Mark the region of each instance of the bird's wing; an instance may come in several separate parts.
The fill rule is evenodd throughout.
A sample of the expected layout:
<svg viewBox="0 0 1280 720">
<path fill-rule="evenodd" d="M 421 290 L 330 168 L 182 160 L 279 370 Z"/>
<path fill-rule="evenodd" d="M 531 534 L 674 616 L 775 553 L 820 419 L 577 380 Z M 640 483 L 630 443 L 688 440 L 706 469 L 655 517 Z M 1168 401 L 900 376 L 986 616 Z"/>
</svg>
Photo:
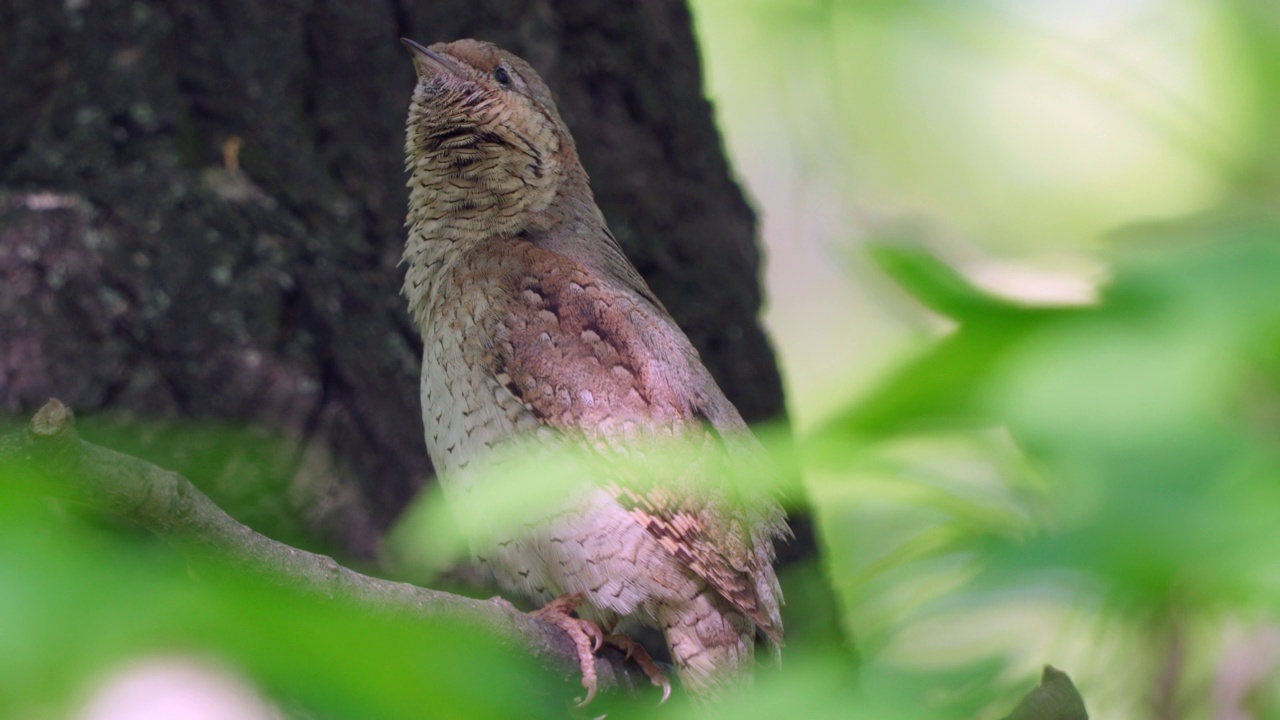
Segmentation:
<svg viewBox="0 0 1280 720">
<path fill-rule="evenodd" d="M 772 567 L 774 537 L 786 533 L 782 512 L 768 492 L 744 491 L 734 481 L 735 469 L 769 462 L 736 411 L 714 383 L 689 341 L 661 309 L 556 254 L 527 243 L 512 243 L 507 259 L 510 305 L 499 310 L 490 371 L 531 413 L 572 441 L 589 448 L 592 459 L 607 464 L 608 489 L 671 555 L 707 582 L 776 642 L 781 641 L 780 594 Z M 674 450 L 645 453 L 647 442 L 670 441 Z"/>
</svg>

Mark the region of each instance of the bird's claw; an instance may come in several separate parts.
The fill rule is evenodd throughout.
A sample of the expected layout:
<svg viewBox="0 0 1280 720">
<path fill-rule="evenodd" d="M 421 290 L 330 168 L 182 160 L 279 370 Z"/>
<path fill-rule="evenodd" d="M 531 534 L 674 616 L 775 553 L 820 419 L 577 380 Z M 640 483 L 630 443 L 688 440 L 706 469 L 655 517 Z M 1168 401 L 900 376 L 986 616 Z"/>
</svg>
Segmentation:
<svg viewBox="0 0 1280 720">
<path fill-rule="evenodd" d="M 569 637 L 575 648 L 582 674 L 582 684 L 587 691 L 586 696 L 577 703 L 576 707 L 584 707 L 594 699 L 598 685 L 594 656 L 605 640 L 603 633 L 595 623 L 569 615 L 585 599 L 581 593 L 573 593 L 556 598 L 538 610 L 534 611 L 531 615 L 562 629 Z"/>
<path fill-rule="evenodd" d="M 663 692 L 659 705 L 663 704 L 669 698 L 671 691 L 671 683 L 664 673 L 652 659 L 642 645 L 625 635 L 617 634 L 611 634 L 605 638 L 605 642 L 618 648 L 625 653 L 625 659 L 630 660 L 634 659 L 649 679 L 652 684 L 662 688 Z"/>
<path fill-rule="evenodd" d="M 671 694 L 671 684 L 666 675 L 651 658 L 644 647 L 626 635 L 618 634 L 605 635 L 596 623 L 571 616 L 572 611 L 585 599 L 581 593 L 573 593 L 558 597 L 530 614 L 563 630 L 574 644 L 582 674 L 582 683 L 587 692 L 585 697 L 575 704 L 579 709 L 590 703 L 596 695 L 598 682 L 594 655 L 606 642 L 624 651 L 626 660 L 635 660 L 654 686 L 662 687 L 662 697 L 658 705 L 664 704 Z"/>
</svg>

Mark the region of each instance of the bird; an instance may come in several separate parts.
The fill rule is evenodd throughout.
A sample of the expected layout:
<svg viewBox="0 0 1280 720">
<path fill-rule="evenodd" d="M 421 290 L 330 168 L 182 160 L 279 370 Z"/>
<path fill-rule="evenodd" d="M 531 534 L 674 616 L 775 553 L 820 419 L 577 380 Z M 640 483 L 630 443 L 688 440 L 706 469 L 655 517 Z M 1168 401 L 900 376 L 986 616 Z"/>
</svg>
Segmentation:
<svg viewBox="0 0 1280 720">
<path fill-rule="evenodd" d="M 698 352 L 623 252 L 595 200 L 572 138 L 547 85 L 526 61 L 490 43 L 468 38 L 429 46 L 403 38 L 418 75 L 407 118 L 405 143 L 408 201 L 403 293 L 423 342 L 421 397 L 426 443 L 447 503 L 462 505 L 497 474 L 519 476 L 506 461 L 516 450 L 574 449 L 582 459 L 566 473 L 569 489 L 543 510 L 510 525 L 477 531 L 488 513 L 463 523 L 470 534 L 472 560 L 506 591 L 545 606 L 535 614 L 569 631 L 577 649 L 588 703 L 596 692 L 592 653 L 604 638 L 629 651 L 667 695 L 671 689 L 661 669 L 627 633 L 644 626 L 661 631 L 674 673 L 694 697 L 716 697 L 751 681 L 757 639 L 777 653 L 784 639 L 774 543 L 788 535 L 785 514 L 773 489 L 734 478 L 768 465 L 767 454 L 702 362 Z M 680 448 L 672 453 L 653 449 L 661 441 Z"/>
</svg>

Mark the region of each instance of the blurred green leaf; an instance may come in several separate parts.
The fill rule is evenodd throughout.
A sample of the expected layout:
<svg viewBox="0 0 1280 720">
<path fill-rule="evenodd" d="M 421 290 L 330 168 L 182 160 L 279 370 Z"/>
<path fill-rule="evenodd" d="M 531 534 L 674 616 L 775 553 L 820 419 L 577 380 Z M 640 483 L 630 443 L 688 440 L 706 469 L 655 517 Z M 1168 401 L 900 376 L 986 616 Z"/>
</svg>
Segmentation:
<svg viewBox="0 0 1280 720">
<path fill-rule="evenodd" d="M 931 428 L 980 427 L 992 424 L 979 407 L 983 384 L 1011 350 L 1039 327 L 1089 313 L 1089 309 L 1021 307 L 981 291 L 959 274 L 922 248 L 898 243 L 873 247 L 872 253 L 881 266 L 926 306 L 960 323 L 959 327 L 916 358 L 903 364 L 864 398 L 829 423 L 813 440 L 819 461 L 828 456 L 821 449 L 831 444 L 846 445 L 850 439 L 882 436 L 909 431 L 925 431 Z"/>
<path fill-rule="evenodd" d="M 9 470 L 0 489 L 0 705 L 8 716 L 23 716 L 23 708 L 60 707 L 66 717 L 96 678 L 127 661 L 158 656 L 211 657 L 242 673 L 271 698 L 314 710 L 324 718 L 411 717 L 561 717 L 573 689 L 565 685 L 563 698 L 547 696 L 547 689 L 563 687 L 528 659 L 471 628 L 448 622 L 408 618 L 300 594 L 288 588 L 219 573 L 188 575 L 186 564 L 153 539 L 91 524 L 53 502 L 22 492 L 30 478 Z"/>
<path fill-rule="evenodd" d="M 897 247 L 876 250 L 877 260 L 921 302 L 957 321 L 958 326 L 892 374 L 805 445 L 816 466 L 847 483 L 854 508 L 831 512 L 860 531 L 830 530 L 835 561 L 845 563 L 836 578 L 870 636 L 871 668 L 897 633 L 945 605 L 982 607 L 982 593 L 1054 582 L 1066 603 L 1095 603 L 1154 633 L 1168 632 L 1170 616 L 1202 629 L 1221 613 L 1270 612 L 1280 605 L 1280 525 L 1273 520 L 1280 503 L 1280 422 L 1280 217 L 1265 210 L 1222 212 L 1129 230 L 1118 239 L 1111 281 L 1096 306 L 1085 308 L 1025 308 L 991 298 L 921 249 Z M 1002 427 L 1029 459 L 1025 466 L 989 453 L 985 499 L 972 493 L 957 446 L 938 442 L 947 436 L 977 438 Z M 1134 662 L 1156 668 L 1163 639 L 1132 653 Z"/>
<path fill-rule="evenodd" d="M 868 251 L 879 267 L 896 281 L 916 299 L 932 310 L 946 317 L 961 321 L 968 319 L 991 321 L 994 317 L 1005 313 L 1016 314 L 1020 307 L 978 289 L 958 272 L 922 247 L 904 242 L 873 244 Z"/>
</svg>

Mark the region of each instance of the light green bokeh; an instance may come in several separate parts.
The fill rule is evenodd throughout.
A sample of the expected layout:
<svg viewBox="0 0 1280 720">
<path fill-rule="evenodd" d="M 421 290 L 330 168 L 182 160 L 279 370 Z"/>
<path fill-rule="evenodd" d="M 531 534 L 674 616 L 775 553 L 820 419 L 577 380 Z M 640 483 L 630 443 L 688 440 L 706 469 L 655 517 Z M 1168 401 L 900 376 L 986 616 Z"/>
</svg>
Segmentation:
<svg viewBox="0 0 1280 720">
<path fill-rule="evenodd" d="M 695 0 L 691 3 L 702 49 L 706 82 L 734 166 L 761 216 L 766 256 L 767 322 L 779 347 L 793 418 L 803 430 L 840 407 L 895 363 L 912 338 L 930 330 L 849 251 L 866 238 L 895 232 L 905 223 L 970 258 L 992 252 L 1055 273 L 1080 274 L 1101 233 L 1124 223 L 1195 212 L 1221 202 L 1261 144 L 1265 129 L 1241 64 L 1246 61 L 1230 4 L 1191 0 L 1126 0 L 1115 2 L 824 2 L 817 0 Z M 1009 291 L 1052 294 L 1050 281 L 1034 277 Z"/>
<path fill-rule="evenodd" d="M 1054 298 L 1056 289 L 1101 282 L 1105 235 L 1126 224 L 1185 217 L 1264 192 L 1273 116 L 1268 115 L 1270 61 L 1265 3 L 1194 0 L 995 0 L 964 2 L 848 2 L 812 0 L 692 0 L 708 88 L 732 161 L 760 216 L 766 255 L 767 323 L 778 346 L 792 415 L 802 435 L 877 386 L 920 348 L 922 339 L 949 331 L 881 280 L 859 249 L 866 241 L 909 234 L 997 293 Z M 1164 649 L 1150 644 L 1168 630 L 1118 617 L 1075 581 L 993 596 L 963 589 L 973 572 L 974 538 L 990 532 L 1010 538 L 1059 532 L 1049 521 L 1095 517 L 1084 548 L 1043 547 L 1075 558 L 1096 575 L 1106 576 L 1108 562 L 1144 561 L 1115 542 L 1163 543 L 1163 555 L 1194 559 L 1160 523 L 1177 516 L 1177 495 L 1146 507 L 1153 520 L 1131 526 L 1098 516 L 1101 507 L 1124 507 L 1114 490 L 1056 479 L 1044 497 L 1028 500 L 1026 467 L 1010 469 L 991 447 L 958 450 L 944 441 L 886 456 L 884 447 L 870 451 L 876 463 L 809 474 L 808 481 L 824 530 L 832 576 L 870 668 L 943 668 L 990 657 L 1004 658 L 1006 679 L 1032 673 L 1044 661 L 1062 665 L 1079 683 L 1095 719 L 1142 716 Z M 1065 423 L 1085 407 L 1112 420 L 1076 427 L 1090 436 L 1084 455 L 1106 446 L 1095 436 L 1124 426 L 1164 437 L 1172 424 L 1222 397 L 1234 376 L 1209 371 L 1230 360 L 1209 323 L 1160 351 L 1124 354 L 1126 374 L 1106 374 L 1102 354 L 1150 341 L 1126 327 L 1120 345 L 1082 336 L 1047 352 L 1066 361 L 1052 372 L 1021 358 L 1036 383 L 1002 397 L 1036 405 L 1022 420 Z M 1224 617 L 1204 613 L 1188 630 L 1188 684 L 1212 682 L 1214 641 Z M 1247 548 L 1238 548 L 1210 584 L 1226 593 L 1236 565 L 1254 567 Z M 1037 273 L 992 272 L 995 256 Z M 1156 591 L 1135 575 L 1131 583 L 1156 602 Z M 1018 514 L 1039 504 L 1054 509 L 1048 516 Z M 1216 308 L 1206 294 L 1200 314 Z"/>
<path fill-rule="evenodd" d="M 1193 211 L 1219 202 L 1231 177 L 1259 142 L 1247 84 L 1240 82 L 1241 52 L 1225 16 L 1229 5 L 1194 1 L 893 3 L 694 0 L 708 85 L 733 157 L 752 191 L 767 183 L 838 183 L 839 202 L 887 211 L 919 211 L 980 243 L 1022 250 L 1093 243 L 1097 233 L 1126 222 Z M 759 155 L 793 165 L 764 177 L 751 172 Z"/>
</svg>

